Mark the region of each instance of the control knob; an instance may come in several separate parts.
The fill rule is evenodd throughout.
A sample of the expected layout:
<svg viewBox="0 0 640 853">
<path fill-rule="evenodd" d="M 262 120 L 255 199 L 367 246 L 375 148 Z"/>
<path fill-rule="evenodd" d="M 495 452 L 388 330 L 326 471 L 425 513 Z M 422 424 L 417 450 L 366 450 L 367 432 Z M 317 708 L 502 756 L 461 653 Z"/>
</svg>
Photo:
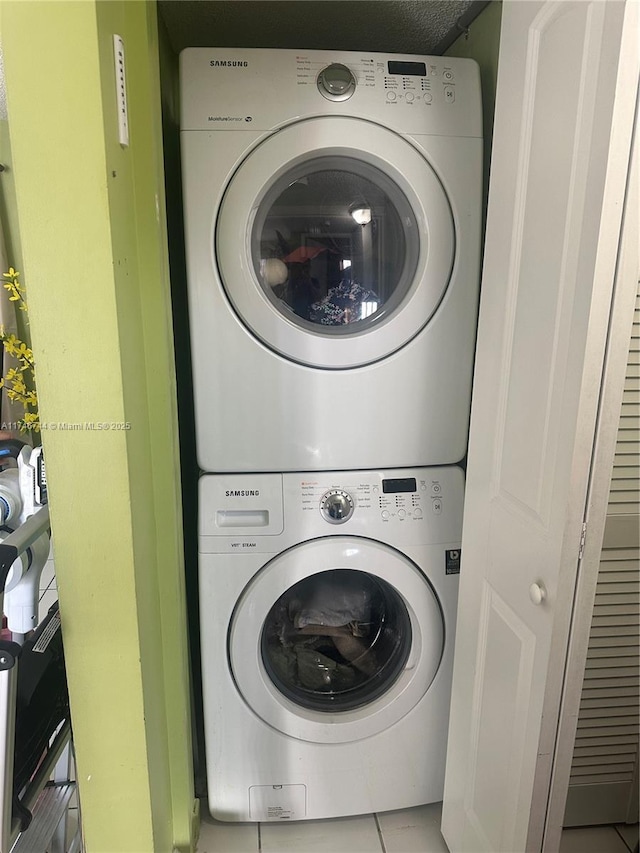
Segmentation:
<svg viewBox="0 0 640 853">
<path fill-rule="evenodd" d="M 349 99 L 355 91 L 356 87 L 356 80 L 349 68 L 342 64 L 334 63 L 322 69 L 317 78 L 317 85 L 320 92 L 325 98 L 335 101 L 343 101 Z"/>
<path fill-rule="evenodd" d="M 345 522 L 352 516 L 354 509 L 354 504 L 353 499 L 349 493 L 340 489 L 332 489 L 323 496 L 320 503 L 320 510 L 322 515 L 329 523 L 336 524 L 340 524 Z"/>
</svg>

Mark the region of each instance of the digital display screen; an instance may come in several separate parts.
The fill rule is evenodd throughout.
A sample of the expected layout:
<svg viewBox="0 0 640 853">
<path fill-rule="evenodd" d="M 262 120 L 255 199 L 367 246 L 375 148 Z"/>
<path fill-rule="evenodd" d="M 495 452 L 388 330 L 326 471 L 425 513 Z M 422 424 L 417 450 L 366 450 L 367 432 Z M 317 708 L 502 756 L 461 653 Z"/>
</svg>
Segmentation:
<svg viewBox="0 0 640 853">
<path fill-rule="evenodd" d="M 417 490 L 416 478 L 404 478 L 402 479 L 385 479 L 382 481 L 383 493 L 393 493 L 416 492 Z"/>
<path fill-rule="evenodd" d="M 395 61 L 388 61 L 388 70 L 389 74 L 395 74 L 407 76 L 427 76 L 427 72 L 425 63 L 417 62 Z"/>
</svg>

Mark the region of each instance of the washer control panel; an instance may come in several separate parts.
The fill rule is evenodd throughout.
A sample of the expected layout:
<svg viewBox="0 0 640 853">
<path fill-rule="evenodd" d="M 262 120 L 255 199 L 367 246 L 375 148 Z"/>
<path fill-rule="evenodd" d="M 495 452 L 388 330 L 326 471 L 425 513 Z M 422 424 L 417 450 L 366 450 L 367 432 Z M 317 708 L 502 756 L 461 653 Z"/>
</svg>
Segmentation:
<svg viewBox="0 0 640 853">
<path fill-rule="evenodd" d="M 199 482 L 198 540 L 200 553 L 225 553 L 243 555 L 277 553 L 303 541 L 326 536 L 359 536 L 375 539 L 403 548 L 415 545 L 439 546 L 447 545 L 447 572 L 455 573 L 459 553 L 464 497 L 464 473 L 456 466 L 358 471 L 202 475 Z"/>
<path fill-rule="evenodd" d="M 425 476 L 392 476 L 362 477 L 356 484 L 350 480 L 343 486 L 339 479 L 340 474 L 328 475 L 337 478 L 336 484 L 327 489 L 321 479 L 301 482 L 300 502 L 303 513 L 320 513 L 324 520 L 331 524 L 342 524 L 350 520 L 354 514 L 392 524 L 422 522 L 425 518 L 442 515 L 445 505 L 445 478 L 440 477 L 437 469 L 420 472 Z"/>
</svg>

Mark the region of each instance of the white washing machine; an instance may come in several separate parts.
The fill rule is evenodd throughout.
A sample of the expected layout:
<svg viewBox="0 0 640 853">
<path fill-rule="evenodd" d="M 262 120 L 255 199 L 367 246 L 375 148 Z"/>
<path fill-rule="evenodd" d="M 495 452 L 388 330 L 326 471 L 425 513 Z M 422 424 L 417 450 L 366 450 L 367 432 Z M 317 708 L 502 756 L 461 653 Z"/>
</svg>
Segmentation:
<svg viewBox="0 0 640 853">
<path fill-rule="evenodd" d="M 315 51 L 193 48 L 181 53 L 181 130 L 187 263 L 198 458 L 201 469 L 214 472 L 328 470 L 457 463 L 466 451 L 478 291 L 481 217 L 482 127 L 479 73 L 474 61 L 454 58 Z"/>
<path fill-rule="evenodd" d="M 463 473 L 454 466 L 367 472 L 204 475 L 200 481 L 199 575 L 204 712 L 209 805 L 213 817 L 225 821 L 264 821 L 324 818 L 399 809 L 442 799 L 459 571 L 463 499 Z"/>
</svg>

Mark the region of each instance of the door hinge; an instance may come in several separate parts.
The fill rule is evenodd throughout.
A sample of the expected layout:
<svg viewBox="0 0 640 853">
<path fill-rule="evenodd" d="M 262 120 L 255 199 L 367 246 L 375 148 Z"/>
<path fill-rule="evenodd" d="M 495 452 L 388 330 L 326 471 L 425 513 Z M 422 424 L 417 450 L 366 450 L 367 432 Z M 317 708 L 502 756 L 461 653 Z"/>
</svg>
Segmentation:
<svg viewBox="0 0 640 853">
<path fill-rule="evenodd" d="M 583 558 L 584 551 L 586 538 L 587 524 L 585 521 L 582 525 L 581 536 L 579 546 L 579 552 L 578 556 L 579 560 Z"/>
</svg>

